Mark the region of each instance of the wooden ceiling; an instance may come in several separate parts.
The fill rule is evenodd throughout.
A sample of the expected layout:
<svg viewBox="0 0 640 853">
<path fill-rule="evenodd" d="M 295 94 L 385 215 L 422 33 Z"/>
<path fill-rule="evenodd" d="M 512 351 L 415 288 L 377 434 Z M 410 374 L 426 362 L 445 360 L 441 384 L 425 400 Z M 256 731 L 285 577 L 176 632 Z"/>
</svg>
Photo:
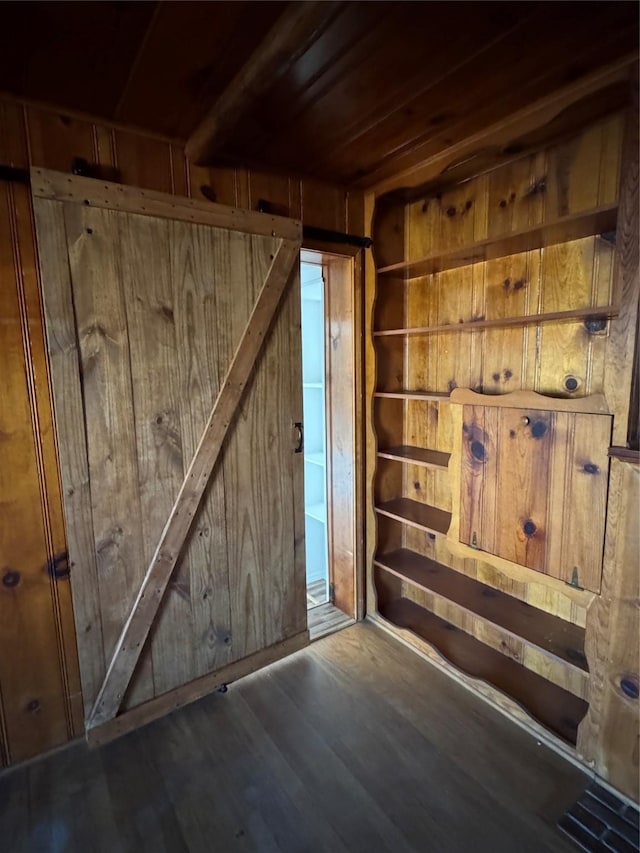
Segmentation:
<svg viewBox="0 0 640 853">
<path fill-rule="evenodd" d="M 632 2 L 240 2 L 89 2 L 3 3 L 0 36 L 0 90 L 187 141 L 196 132 L 190 148 L 208 162 L 238 162 L 257 167 L 315 176 L 349 186 L 371 186 L 427 158 L 561 88 L 621 58 L 634 56 L 638 43 L 638 3 Z"/>
</svg>

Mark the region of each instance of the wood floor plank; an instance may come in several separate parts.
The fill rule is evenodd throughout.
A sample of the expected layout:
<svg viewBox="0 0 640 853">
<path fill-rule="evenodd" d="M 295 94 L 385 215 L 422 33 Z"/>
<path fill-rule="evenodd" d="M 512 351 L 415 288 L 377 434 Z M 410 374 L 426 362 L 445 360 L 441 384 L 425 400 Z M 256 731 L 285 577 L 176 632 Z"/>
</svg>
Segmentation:
<svg viewBox="0 0 640 853">
<path fill-rule="evenodd" d="M 588 777 L 447 676 L 371 624 L 358 623 L 230 686 L 227 694 L 213 694 L 94 752 L 79 743 L 62 753 L 0 774 L 0 839 L 9 838 L 10 853 L 63 850 L 67 853 L 127 853 L 131 851 L 296 853 L 393 851 L 399 853 L 460 853 L 461 849 L 482 853 L 570 853 L 574 849 L 555 827 L 557 819 L 587 786 Z"/>
</svg>

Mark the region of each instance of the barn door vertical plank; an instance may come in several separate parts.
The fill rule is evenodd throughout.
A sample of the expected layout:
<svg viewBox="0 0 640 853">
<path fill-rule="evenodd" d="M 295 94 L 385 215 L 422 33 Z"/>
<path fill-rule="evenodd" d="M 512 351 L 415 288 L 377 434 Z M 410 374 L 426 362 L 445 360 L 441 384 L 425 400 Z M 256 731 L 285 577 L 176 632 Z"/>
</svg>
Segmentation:
<svg viewBox="0 0 640 853">
<path fill-rule="evenodd" d="M 277 444 L 273 441 L 274 436 L 270 434 L 263 435 L 264 454 L 274 448 L 269 457 L 272 472 L 270 479 L 278 472 L 284 472 L 281 484 L 281 504 L 277 512 L 281 514 L 280 541 L 284 551 L 282 562 L 276 562 L 280 577 L 277 585 L 268 598 L 265 618 L 273 627 L 271 644 L 293 636 L 306 629 L 306 579 L 304 549 L 303 453 L 294 453 L 294 447 L 298 437 L 293 428 L 296 421 L 303 422 L 302 392 L 301 319 L 301 299 L 300 266 L 297 262 L 291 271 L 284 309 L 277 319 L 274 329 L 274 337 L 278 342 L 269 363 L 280 378 L 278 383 L 283 395 L 281 404 L 276 409 L 278 417 L 274 419 L 272 429 L 276 430 Z M 269 374 L 263 378 L 265 398 L 269 399 L 271 380 Z"/>
<path fill-rule="evenodd" d="M 85 716 L 87 717 L 106 670 L 96 555 L 94 545 L 94 533 L 81 380 L 79 343 L 76 334 L 72 290 L 66 244 L 63 204 L 35 197 L 34 208 L 40 263 L 40 270 L 46 319 L 47 341 L 55 400 L 55 411 L 61 479 L 64 496 L 69 563 L 73 589 L 73 606 L 78 642 L 78 651 Z"/>
<path fill-rule="evenodd" d="M 285 305 L 272 328 L 262 358 L 260 372 L 255 374 L 245 397 L 225 454 L 226 522 L 228 532 L 233 658 L 238 659 L 282 639 L 283 599 L 285 592 L 281 573 L 265 575 L 265 566 L 291 567 L 294 560 L 294 530 L 284 530 L 282 525 L 291 525 L 293 432 L 289 407 L 274 406 L 272 402 L 290 399 L 289 374 L 291 362 L 289 347 L 291 331 L 286 322 Z M 228 277 L 242 276 L 245 281 L 260 282 L 266 273 L 273 248 L 272 241 L 252 236 L 250 241 L 234 240 Z M 239 299 L 238 286 L 225 289 L 224 303 L 218 301 L 219 333 L 220 346 L 228 347 L 238 336 L 254 297 L 245 284 L 243 298 Z M 268 507 L 260 497 L 268 490 L 272 497 Z M 291 548 L 291 553 L 273 551 L 280 548 Z"/>
<path fill-rule="evenodd" d="M 246 412 L 255 377 L 253 375 L 236 413 L 233 429 L 227 438 L 216 478 L 221 480 L 223 493 L 215 512 L 222 511 L 215 519 L 216 527 L 224 529 L 224 544 L 226 551 L 226 571 L 228 594 L 227 650 L 230 662 L 238 660 L 263 645 L 263 638 L 260 632 L 261 614 L 254 598 L 255 571 L 254 528 L 251 517 L 239 526 L 235 523 L 237 502 L 253 482 L 250 469 L 250 446 L 241 444 L 237 437 L 240 426 L 247 417 Z M 223 242 L 216 245 L 215 258 L 215 272 L 217 280 L 226 282 L 227 286 L 215 288 L 215 309 L 211 317 L 216 350 L 215 355 L 222 371 L 231 361 L 236 344 L 249 317 L 266 270 L 253 268 L 250 249 L 251 241 L 259 238 L 245 238 L 238 233 L 231 232 Z M 246 599 L 250 602 L 244 620 L 236 618 L 240 602 Z M 272 250 L 277 249 L 277 241 L 273 241 Z M 239 608 L 245 613 L 244 605 Z"/>
<path fill-rule="evenodd" d="M 92 415 L 87 420 L 87 446 L 105 652 L 110 656 L 115 650 L 117 641 L 144 573 L 144 561 L 136 436 L 131 380 L 131 359 L 122 284 L 118 213 L 79 205 L 66 205 L 65 210 L 67 241 L 80 350 L 85 410 Z M 153 696 L 153 679 L 150 653 L 146 650 L 126 702 L 135 705 Z"/>
<path fill-rule="evenodd" d="M 220 357 L 217 331 L 217 296 L 227 270 L 231 232 L 173 221 L 170 225 L 171 269 L 176 336 L 179 342 L 176 358 L 180 389 L 179 427 L 182 438 L 182 453 L 185 472 L 194 456 L 232 355 L 231 350 L 225 360 Z M 177 572 L 189 572 L 192 615 L 191 631 L 195 672 L 199 676 L 225 665 L 231 661 L 231 630 L 223 465 L 218 464 L 213 473 L 194 523 L 194 527 Z"/>
<path fill-rule="evenodd" d="M 117 214 L 120 235 L 122 283 L 130 351 L 132 393 L 143 539 L 143 564 L 148 566 L 184 477 L 184 467 L 179 412 L 178 348 L 176 341 L 174 297 L 171 279 L 170 248 L 170 223 L 156 218 Z M 193 645 L 182 640 L 190 632 L 191 612 L 188 572 L 176 572 L 155 626 L 152 650 L 155 695 L 161 694 L 194 678 Z"/>
<path fill-rule="evenodd" d="M 268 271 L 232 359 L 204 432 L 131 610 L 119 638 L 104 681 L 92 710 L 89 726 L 93 728 L 112 719 L 118 711 L 155 618 L 171 575 L 182 550 L 230 426 L 236 419 L 237 409 L 251 377 L 258 355 L 262 349 L 290 276 L 291 269 L 298 256 L 299 245 L 298 241 L 282 240 L 277 249 L 269 257 Z M 262 364 L 259 373 L 264 376 L 266 366 Z"/>
</svg>

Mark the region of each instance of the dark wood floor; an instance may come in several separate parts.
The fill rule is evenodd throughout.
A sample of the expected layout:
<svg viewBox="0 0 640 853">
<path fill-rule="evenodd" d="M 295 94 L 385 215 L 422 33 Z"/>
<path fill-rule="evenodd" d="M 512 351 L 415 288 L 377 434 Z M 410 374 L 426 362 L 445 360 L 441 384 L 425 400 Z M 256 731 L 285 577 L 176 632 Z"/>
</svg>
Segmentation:
<svg viewBox="0 0 640 853">
<path fill-rule="evenodd" d="M 374 626 L 359 624 L 319 641 L 300 653 L 199 702 L 99 750 L 89 751 L 81 743 L 37 763 L 0 774 L 0 849 L 5 853 L 126 853 L 272 851 L 291 853 L 334 851 L 449 853 L 570 853 L 576 849 L 558 833 L 554 823 L 587 784 L 586 776 Z"/>
</svg>

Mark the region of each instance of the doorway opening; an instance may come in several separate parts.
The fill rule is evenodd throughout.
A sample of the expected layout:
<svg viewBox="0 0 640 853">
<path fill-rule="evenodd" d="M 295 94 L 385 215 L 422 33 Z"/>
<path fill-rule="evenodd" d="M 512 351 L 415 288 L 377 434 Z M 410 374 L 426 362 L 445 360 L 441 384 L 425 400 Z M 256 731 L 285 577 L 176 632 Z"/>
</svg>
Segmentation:
<svg viewBox="0 0 640 853">
<path fill-rule="evenodd" d="M 356 387 L 358 367 L 355 328 L 355 297 L 354 258 L 309 250 L 303 250 L 301 257 L 302 374 L 303 380 L 305 539 L 309 625 L 312 636 L 319 621 L 323 624 L 325 634 L 357 618 L 356 473 L 356 422 L 357 404 Z"/>
<path fill-rule="evenodd" d="M 305 547 L 306 555 L 307 604 L 308 609 L 325 604 L 330 600 L 327 525 L 326 430 L 325 347 L 324 280 L 322 263 L 301 262 L 302 375 L 303 379 L 303 413 L 305 429 L 304 458 Z"/>
</svg>

